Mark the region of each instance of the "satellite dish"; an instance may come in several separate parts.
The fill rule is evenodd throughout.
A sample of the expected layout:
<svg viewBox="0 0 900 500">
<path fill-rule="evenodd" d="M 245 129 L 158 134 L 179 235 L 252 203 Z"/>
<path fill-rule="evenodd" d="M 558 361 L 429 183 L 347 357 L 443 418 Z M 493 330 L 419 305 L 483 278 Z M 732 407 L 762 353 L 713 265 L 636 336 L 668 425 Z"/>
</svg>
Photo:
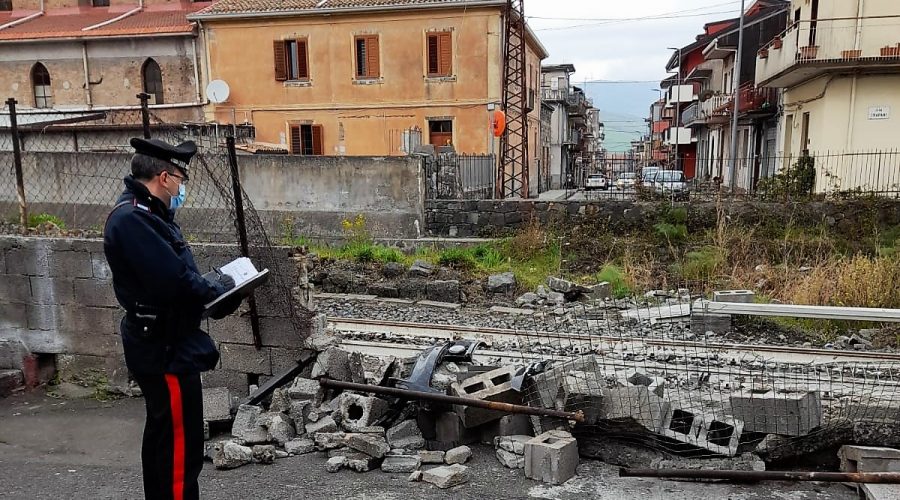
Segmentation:
<svg viewBox="0 0 900 500">
<path fill-rule="evenodd" d="M 212 80 L 206 88 L 206 93 L 210 101 L 217 104 L 227 101 L 230 94 L 230 89 L 227 83 L 223 80 Z"/>
</svg>

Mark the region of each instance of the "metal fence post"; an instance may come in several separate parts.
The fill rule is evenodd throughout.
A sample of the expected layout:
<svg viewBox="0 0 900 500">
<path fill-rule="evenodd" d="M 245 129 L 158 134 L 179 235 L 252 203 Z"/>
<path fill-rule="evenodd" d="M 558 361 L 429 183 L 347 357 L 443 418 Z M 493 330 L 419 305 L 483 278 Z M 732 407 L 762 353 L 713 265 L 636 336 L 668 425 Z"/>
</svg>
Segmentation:
<svg viewBox="0 0 900 500">
<path fill-rule="evenodd" d="M 241 251 L 241 255 L 245 257 L 249 257 L 249 245 L 247 236 L 246 223 L 243 202 L 243 193 L 241 185 L 240 176 L 236 156 L 235 139 L 232 134 L 226 137 L 226 144 L 234 197 L 234 207 L 236 224 Z M 259 317 L 254 293 L 251 293 L 248 299 L 248 303 L 251 323 L 251 328 L 255 346 L 257 350 L 261 349 L 262 343 L 259 322 Z"/>
<path fill-rule="evenodd" d="M 13 160 L 16 178 L 17 191 L 17 195 L 19 206 L 19 216 L 21 228 L 23 234 L 27 232 L 28 222 L 27 208 L 25 194 L 23 169 L 22 168 L 22 156 L 20 148 L 20 138 L 18 134 L 16 110 L 16 105 L 17 101 L 13 98 L 9 98 L 6 102 L 9 109 L 10 117 L 10 127 L 13 152 Z"/>
<path fill-rule="evenodd" d="M 148 108 L 150 95 L 143 92 L 136 95 L 140 102 L 142 121 L 143 134 L 145 139 L 151 139 L 150 127 L 149 106 Z"/>
</svg>

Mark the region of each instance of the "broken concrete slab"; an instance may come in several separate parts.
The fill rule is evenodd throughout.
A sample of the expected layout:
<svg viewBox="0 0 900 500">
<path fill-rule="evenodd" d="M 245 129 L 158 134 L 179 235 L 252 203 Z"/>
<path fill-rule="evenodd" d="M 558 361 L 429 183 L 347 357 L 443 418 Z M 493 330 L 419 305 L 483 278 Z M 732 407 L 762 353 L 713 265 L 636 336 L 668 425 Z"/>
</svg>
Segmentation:
<svg viewBox="0 0 900 500">
<path fill-rule="evenodd" d="M 527 415 L 515 414 L 513 415 L 506 415 L 495 421 L 485 424 L 480 427 L 481 431 L 481 442 L 485 444 L 493 444 L 496 437 L 501 436 L 523 435 L 526 434 L 531 435 L 533 432 L 531 421 Z"/>
<path fill-rule="evenodd" d="M 743 391 L 730 396 L 730 414 L 744 422 L 744 429 L 755 432 L 793 436 L 805 435 L 822 423 L 822 406 L 818 391 L 787 393 L 768 391 L 763 393 L 748 391 Z"/>
<path fill-rule="evenodd" d="M 259 419 L 262 414 L 262 408 L 252 405 L 239 405 L 232 427 L 231 434 L 235 437 L 240 439 L 246 444 L 262 444 L 268 442 L 268 430 L 260 424 Z"/>
<path fill-rule="evenodd" d="M 305 438 L 297 438 L 287 441 L 284 445 L 284 451 L 293 455 L 301 455 L 310 453 L 316 450 L 316 444 L 313 440 Z"/>
<path fill-rule="evenodd" d="M 651 376 L 639 371 L 630 371 L 626 376 L 626 380 L 628 384 L 648 387 L 649 391 L 661 398 L 665 398 L 665 391 L 666 383 L 665 379 L 661 377 Z"/>
<path fill-rule="evenodd" d="M 388 429 L 386 434 L 387 440 L 391 447 L 409 450 L 418 450 L 424 448 L 425 444 L 424 438 L 415 420 L 406 420 L 397 425 Z"/>
<path fill-rule="evenodd" d="M 347 463 L 347 458 L 343 456 L 339 456 L 337 457 L 333 457 L 328 459 L 325 465 L 326 472 L 333 473 L 339 472 Z"/>
<path fill-rule="evenodd" d="M 345 467 L 356 472 L 364 473 L 378 468 L 382 462 L 382 458 L 373 457 L 361 452 L 355 454 L 347 455 L 346 458 L 347 459 Z"/>
<path fill-rule="evenodd" d="M 532 436 L 524 435 L 516 435 L 514 436 L 498 437 L 494 443 L 495 448 L 500 449 L 519 455 L 524 455 L 525 449 L 525 444 L 533 438 Z"/>
<path fill-rule="evenodd" d="M 347 445 L 356 450 L 375 458 L 383 458 L 391 449 L 384 438 L 378 436 L 367 434 L 347 434 Z"/>
<path fill-rule="evenodd" d="M 283 447 L 286 442 L 294 438 L 296 434 L 294 428 L 287 417 L 280 413 L 271 413 L 260 417 L 260 420 L 263 421 L 268 433 L 268 439 L 277 443 Z"/>
<path fill-rule="evenodd" d="M 443 464 L 445 457 L 445 452 L 437 450 L 432 451 L 430 450 L 421 450 L 418 454 L 421 460 L 421 464 Z"/>
<path fill-rule="evenodd" d="M 415 260 L 407 271 L 410 276 L 421 277 L 426 277 L 432 275 L 434 270 L 434 266 L 430 263 L 426 261 L 422 260 Z"/>
<path fill-rule="evenodd" d="M 381 471 L 388 473 L 409 473 L 418 470 L 422 463 L 421 458 L 416 455 L 392 455 L 385 457 L 381 465 Z"/>
<path fill-rule="evenodd" d="M 302 401 L 292 400 L 287 414 L 294 425 L 296 433 L 299 435 L 305 434 L 305 424 L 308 415 L 312 407 L 312 403 L 309 401 Z"/>
<path fill-rule="evenodd" d="M 430 300 L 421 300 L 417 302 L 417 305 L 425 307 L 431 307 L 440 309 L 451 310 L 457 310 L 461 308 L 461 304 L 457 303 L 449 302 L 445 302 Z"/>
<path fill-rule="evenodd" d="M 25 379 L 22 371 L 18 369 L 9 369 L 5 370 L 0 370 L 0 398 L 6 397 L 18 390 L 20 390 L 24 387 Z"/>
<path fill-rule="evenodd" d="M 864 446 L 844 445 L 839 449 L 838 454 L 841 465 L 841 471 L 846 472 L 900 472 L 900 450 L 894 448 L 882 447 Z"/>
<path fill-rule="evenodd" d="M 252 459 L 254 463 L 265 465 L 273 464 L 275 462 L 276 454 L 276 448 L 272 445 L 255 445 L 251 448 L 252 452 Z"/>
<path fill-rule="evenodd" d="M 743 303 L 753 303 L 755 299 L 755 293 L 750 290 L 722 290 L 722 291 L 713 291 L 713 301 L 716 302 Z"/>
<path fill-rule="evenodd" d="M 524 454 L 521 455 L 513 453 L 503 449 L 496 449 L 496 456 L 499 462 L 505 467 L 513 469 L 524 469 L 525 465 L 525 458 Z"/>
<path fill-rule="evenodd" d="M 485 291 L 496 294 L 499 293 L 508 293 L 516 289 L 517 283 L 515 276 L 512 272 L 498 274 L 489 276 L 486 281 L 484 287 Z"/>
<path fill-rule="evenodd" d="M 490 312 L 495 313 L 506 314 L 520 316 L 530 316 L 534 315 L 535 311 L 531 309 L 514 308 L 502 306 L 493 306 L 490 308 Z"/>
<path fill-rule="evenodd" d="M 900 485 L 892 484 L 859 484 L 859 489 L 866 500 L 900 500 Z"/>
<path fill-rule="evenodd" d="M 205 388 L 202 390 L 203 408 L 203 419 L 209 422 L 223 422 L 231 419 L 231 397 L 229 389 L 225 387 L 217 387 L 215 388 Z"/>
<path fill-rule="evenodd" d="M 300 400 L 316 401 L 320 392 L 321 387 L 318 381 L 301 377 L 296 377 L 290 387 L 286 390 L 291 399 Z"/>
<path fill-rule="evenodd" d="M 445 489 L 465 483 L 469 481 L 468 467 L 458 464 L 455 464 L 446 466 L 433 468 L 423 472 L 422 480 L 429 483 L 433 484 L 441 489 Z"/>
<path fill-rule="evenodd" d="M 308 423 L 306 425 L 306 432 L 310 435 L 314 435 L 320 433 L 332 433 L 338 430 L 337 424 L 331 416 L 325 416 L 314 422 Z"/>
<path fill-rule="evenodd" d="M 579 460 L 577 442 L 569 433 L 561 431 L 549 431 L 526 442 L 524 451 L 525 459 L 525 473 L 526 477 L 555 485 L 561 484 L 574 477 Z"/>
<path fill-rule="evenodd" d="M 288 393 L 287 389 L 281 388 L 277 388 L 273 390 L 269 406 L 269 412 L 281 412 L 286 414 L 290 412 L 292 400 Z"/>
<path fill-rule="evenodd" d="M 465 464 L 472 456 L 472 450 L 467 446 L 461 446 L 448 450 L 445 454 L 445 462 L 448 464 Z"/>
<path fill-rule="evenodd" d="M 343 393 L 340 398 L 339 406 L 339 410 L 341 417 L 341 425 L 345 430 L 353 432 L 357 431 L 362 428 L 372 426 L 378 418 L 382 417 L 387 411 L 390 405 L 385 401 L 376 397 L 367 396 L 351 393 Z"/>
<path fill-rule="evenodd" d="M 516 366 L 506 366 L 477 375 L 451 385 L 451 393 L 457 396 L 485 401 L 521 404 L 521 394 L 513 389 L 511 383 L 516 370 Z M 488 422 L 500 419 L 504 413 L 480 408 L 458 405 L 454 405 L 454 410 L 460 415 L 463 425 L 467 428 L 473 428 Z"/>
<path fill-rule="evenodd" d="M 215 444 L 213 450 L 213 463 L 216 469 L 233 469 L 251 463 L 253 459 L 253 450 L 249 447 L 240 445 L 232 441 L 219 442 Z"/>
<path fill-rule="evenodd" d="M 352 381 L 350 366 L 350 353 L 337 347 L 331 347 L 318 355 L 312 368 L 311 377 L 313 379 L 327 378 L 342 381 Z"/>
<path fill-rule="evenodd" d="M 347 446 L 347 435 L 342 432 L 319 432 L 312 435 L 315 443 L 316 449 L 321 450 L 330 450 L 340 448 Z"/>
<path fill-rule="evenodd" d="M 590 425 L 594 424 L 604 416 L 603 391 L 606 385 L 604 380 L 595 372 L 571 372 L 573 373 L 562 378 L 559 390 L 559 397 L 563 403 L 563 410 L 571 412 L 583 411 L 585 418 L 584 424 Z"/>
</svg>

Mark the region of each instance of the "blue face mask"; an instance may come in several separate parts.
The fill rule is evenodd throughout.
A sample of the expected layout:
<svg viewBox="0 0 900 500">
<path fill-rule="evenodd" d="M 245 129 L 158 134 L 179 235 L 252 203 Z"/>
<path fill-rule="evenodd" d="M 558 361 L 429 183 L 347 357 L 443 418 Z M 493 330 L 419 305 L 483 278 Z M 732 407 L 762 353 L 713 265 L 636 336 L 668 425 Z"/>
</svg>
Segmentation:
<svg viewBox="0 0 900 500">
<path fill-rule="evenodd" d="M 170 198 L 170 209 L 174 211 L 183 206 L 185 202 L 186 196 L 186 189 L 184 184 L 179 184 L 178 194 Z"/>
</svg>

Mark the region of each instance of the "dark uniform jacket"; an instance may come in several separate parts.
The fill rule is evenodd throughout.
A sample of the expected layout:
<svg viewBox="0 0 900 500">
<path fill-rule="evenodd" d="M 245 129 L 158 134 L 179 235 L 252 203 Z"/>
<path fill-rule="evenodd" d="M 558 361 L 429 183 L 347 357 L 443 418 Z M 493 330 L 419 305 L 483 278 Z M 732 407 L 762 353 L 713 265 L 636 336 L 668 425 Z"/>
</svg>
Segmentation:
<svg viewBox="0 0 900 500">
<path fill-rule="evenodd" d="M 104 251 L 112 273 L 115 296 L 127 313 L 120 324 L 126 364 L 131 371 L 138 374 L 193 373 L 212 369 L 218 361 L 219 354 L 212 339 L 200 329 L 201 315 L 205 304 L 213 300 L 224 292 L 222 285 L 208 281 L 199 273 L 191 251 L 174 219 L 174 213 L 160 200 L 152 195 L 144 184 L 129 176 L 124 179 L 126 188 L 108 219 L 104 231 Z"/>
</svg>

